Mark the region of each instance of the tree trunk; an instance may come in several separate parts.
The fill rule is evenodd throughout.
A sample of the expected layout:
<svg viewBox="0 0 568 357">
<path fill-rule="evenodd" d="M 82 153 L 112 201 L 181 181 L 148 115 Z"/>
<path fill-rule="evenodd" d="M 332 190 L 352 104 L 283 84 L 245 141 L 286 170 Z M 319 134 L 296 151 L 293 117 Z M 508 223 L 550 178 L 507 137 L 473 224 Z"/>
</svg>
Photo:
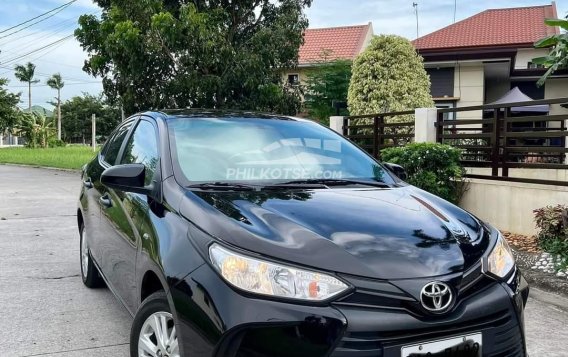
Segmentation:
<svg viewBox="0 0 568 357">
<path fill-rule="evenodd" d="M 58 136 L 58 140 L 61 140 L 62 136 L 61 129 L 61 106 L 60 93 L 60 89 L 58 89 L 58 98 L 57 113 L 58 119 L 57 124 Z"/>
</svg>

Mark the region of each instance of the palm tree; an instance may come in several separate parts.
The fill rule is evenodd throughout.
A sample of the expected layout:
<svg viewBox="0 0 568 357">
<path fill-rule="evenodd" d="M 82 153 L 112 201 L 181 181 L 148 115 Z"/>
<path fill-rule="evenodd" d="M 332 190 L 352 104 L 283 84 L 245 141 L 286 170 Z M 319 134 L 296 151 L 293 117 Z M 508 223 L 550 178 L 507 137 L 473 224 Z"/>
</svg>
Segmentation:
<svg viewBox="0 0 568 357">
<path fill-rule="evenodd" d="M 32 110 L 31 89 L 31 85 L 40 82 L 34 79 L 35 69 L 36 67 L 33 63 L 29 62 L 25 65 L 15 65 L 15 77 L 22 82 L 28 82 L 28 89 L 29 109 L 30 113 Z"/>
<path fill-rule="evenodd" d="M 61 90 L 64 86 L 64 83 L 60 74 L 57 73 L 47 80 L 47 85 L 53 89 L 57 89 L 57 134 L 58 140 L 61 140 L 61 100 L 60 93 L 61 95 Z"/>
</svg>

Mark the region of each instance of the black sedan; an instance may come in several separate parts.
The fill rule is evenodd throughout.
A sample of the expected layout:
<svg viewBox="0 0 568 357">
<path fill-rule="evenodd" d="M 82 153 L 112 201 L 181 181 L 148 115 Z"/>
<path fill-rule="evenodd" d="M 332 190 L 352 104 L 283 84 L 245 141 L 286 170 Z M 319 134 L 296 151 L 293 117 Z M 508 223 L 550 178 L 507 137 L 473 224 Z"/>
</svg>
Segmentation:
<svg viewBox="0 0 568 357">
<path fill-rule="evenodd" d="M 82 279 L 87 288 L 106 284 L 134 317 L 130 343 L 131 356 L 175 357 L 179 356 L 254 357 L 306 356 L 359 357 L 479 356 L 526 357 L 523 316 L 529 288 L 516 266 L 507 243 L 495 228 L 448 202 L 403 182 L 401 167 L 379 163 L 355 145 L 324 126 L 302 119 L 246 113 L 190 110 L 142 113 L 129 118 L 116 129 L 98 155 L 83 170 L 78 210 Z"/>
</svg>

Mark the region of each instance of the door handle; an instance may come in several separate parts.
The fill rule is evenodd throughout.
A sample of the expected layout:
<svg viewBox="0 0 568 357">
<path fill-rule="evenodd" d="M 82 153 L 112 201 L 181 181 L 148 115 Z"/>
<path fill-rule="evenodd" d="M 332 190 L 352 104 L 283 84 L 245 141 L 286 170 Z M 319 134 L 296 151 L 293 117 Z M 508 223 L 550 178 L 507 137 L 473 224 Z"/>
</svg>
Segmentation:
<svg viewBox="0 0 568 357">
<path fill-rule="evenodd" d="M 88 178 L 84 181 L 83 182 L 83 186 L 88 189 L 93 188 L 93 184 L 90 178 Z"/>
<path fill-rule="evenodd" d="M 107 193 L 99 198 L 99 202 L 102 206 L 107 207 L 107 208 L 112 206 L 112 201 L 108 195 Z"/>
</svg>

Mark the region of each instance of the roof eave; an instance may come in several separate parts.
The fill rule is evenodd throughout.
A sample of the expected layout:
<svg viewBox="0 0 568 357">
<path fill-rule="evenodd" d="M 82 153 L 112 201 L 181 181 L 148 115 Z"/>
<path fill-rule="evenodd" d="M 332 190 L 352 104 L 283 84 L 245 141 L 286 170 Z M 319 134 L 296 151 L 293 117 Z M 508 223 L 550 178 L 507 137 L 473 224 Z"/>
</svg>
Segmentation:
<svg viewBox="0 0 568 357">
<path fill-rule="evenodd" d="M 450 53 L 461 54 L 471 52 L 477 52 L 485 50 L 493 51 L 504 50 L 518 49 L 525 48 L 534 48 L 534 43 L 530 42 L 531 43 L 504 44 L 496 45 L 464 46 L 460 47 L 429 48 L 418 48 L 417 51 L 420 55 L 436 54 L 445 53 Z"/>
</svg>

